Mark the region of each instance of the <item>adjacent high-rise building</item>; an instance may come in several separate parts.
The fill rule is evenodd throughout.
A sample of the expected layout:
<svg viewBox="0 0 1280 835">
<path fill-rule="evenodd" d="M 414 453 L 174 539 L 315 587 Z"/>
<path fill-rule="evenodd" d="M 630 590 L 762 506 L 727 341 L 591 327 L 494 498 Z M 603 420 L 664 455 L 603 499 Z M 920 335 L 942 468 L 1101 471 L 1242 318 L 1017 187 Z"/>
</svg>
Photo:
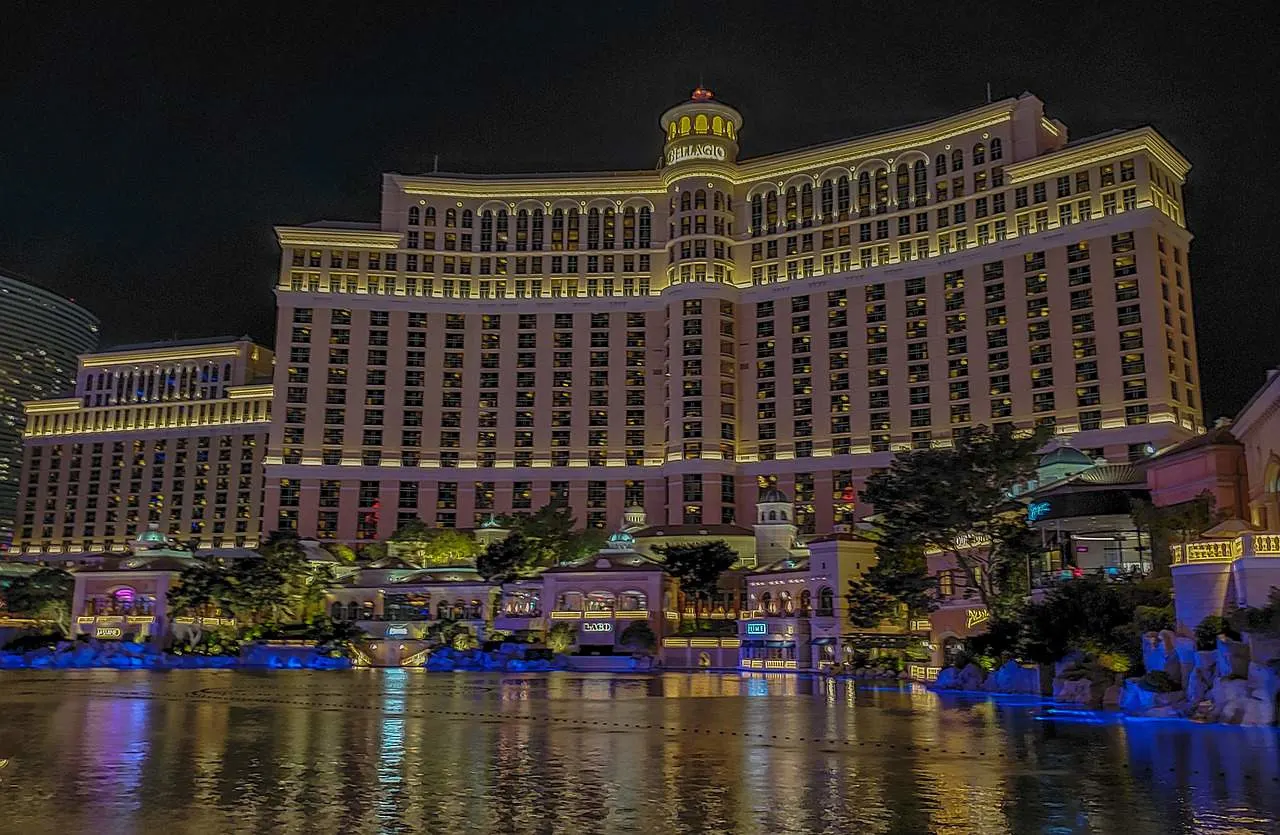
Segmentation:
<svg viewBox="0 0 1280 835">
<path fill-rule="evenodd" d="M 97 348 L 99 323 L 97 318 L 71 300 L 0 270 L 0 551 L 4 550 L 13 533 L 18 500 L 24 401 L 57 396 L 70 390 L 74 381 L 77 356 Z"/>
<path fill-rule="evenodd" d="M 117 347 L 105 352 L 83 355 L 73 370 L 74 390 L 68 397 L 25 403 L 26 424 L 15 554 L 42 559 L 74 559 L 76 555 L 126 551 L 128 544 L 153 527 L 198 549 L 256 547 L 261 531 L 264 453 L 272 411 L 272 352 L 243 337 L 178 341 Z"/>
<path fill-rule="evenodd" d="M 739 159 L 743 118 L 702 88 L 661 117 L 662 164 L 657 170 L 519 176 L 386 174 L 377 221 L 277 227 L 283 258 L 279 276 L 275 407 L 268 453 L 264 527 L 341 540 L 384 538 L 408 518 L 465 529 L 498 514 L 563 503 L 588 526 L 617 526 L 628 508 L 642 507 L 652 526 L 748 523 L 762 483 L 792 495 L 799 534 L 824 533 L 867 512 L 855 502 L 864 479 L 901 451 L 942 446 L 977 424 L 1048 425 L 1082 451 L 1116 460 L 1136 457 L 1202 430 L 1182 185 L 1190 164 L 1150 126 L 1076 140 L 1028 93 L 922 124 L 765 157 Z"/>
</svg>

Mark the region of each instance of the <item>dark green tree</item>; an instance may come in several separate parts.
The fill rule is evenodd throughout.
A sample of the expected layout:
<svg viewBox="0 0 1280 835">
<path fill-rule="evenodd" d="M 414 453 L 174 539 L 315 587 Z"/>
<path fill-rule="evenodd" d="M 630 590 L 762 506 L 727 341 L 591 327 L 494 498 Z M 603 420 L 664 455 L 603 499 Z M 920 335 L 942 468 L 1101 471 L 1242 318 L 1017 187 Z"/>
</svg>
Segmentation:
<svg viewBox="0 0 1280 835">
<path fill-rule="evenodd" d="M 1026 563 L 1039 549 L 1027 526 L 1025 508 L 1009 499 L 1011 489 L 1034 475 L 1039 451 L 1047 436 L 1047 428 L 1023 435 L 1004 425 L 993 430 L 981 425 L 954 440 L 953 448 L 921 450 L 897 456 L 888 470 L 870 476 L 862 498 L 875 507 L 879 540 L 877 551 L 879 560 L 908 565 L 903 552 L 938 550 L 961 570 L 984 604 L 995 613 L 1025 588 Z"/>
<path fill-rule="evenodd" d="M 538 568 L 573 562 L 591 555 L 603 547 L 607 538 L 604 532 L 596 529 L 580 529 L 568 509 L 548 504 L 531 515 L 504 517 L 502 522 L 513 534 L 518 533 L 522 536 L 529 554 L 528 564 L 533 568 Z"/>
<path fill-rule="evenodd" d="M 694 601 L 695 628 L 700 628 L 702 604 L 711 602 L 717 593 L 721 576 L 738 561 L 739 555 L 723 539 L 695 543 L 676 543 L 656 546 L 654 550 L 661 556 L 667 570 L 678 580 L 682 594 Z"/>
<path fill-rule="evenodd" d="M 70 634 L 70 614 L 74 581 L 69 572 L 56 568 L 41 568 L 31 574 L 13 579 L 3 592 L 6 607 L 10 613 L 46 622 L 56 626 L 64 636 Z"/>
<path fill-rule="evenodd" d="M 472 563 L 481 551 L 479 544 L 471 534 L 452 528 L 432 528 L 425 525 L 421 520 L 415 519 L 403 525 L 390 537 L 389 542 L 397 545 L 396 551 L 421 565 L 454 565 Z"/>
<path fill-rule="evenodd" d="M 657 637 L 647 621 L 637 620 L 632 622 L 624 629 L 619 637 L 619 645 L 638 655 L 651 655 L 657 645 Z"/>
<path fill-rule="evenodd" d="M 927 562 L 922 549 L 907 547 L 888 550 L 877 547 L 878 560 L 866 573 L 861 580 L 851 580 L 846 597 L 851 625 L 861 628 L 873 628 L 883 620 L 905 613 L 908 619 L 925 615 L 936 606 L 935 591 L 936 583 L 927 570 Z"/>
<path fill-rule="evenodd" d="M 502 540 L 493 542 L 476 558 L 476 567 L 478 572 L 487 579 L 505 582 L 532 568 L 540 555 L 539 551 L 533 550 L 520 532 L 513 532 Z"/>
<path fill-rule="evenodd" d="M 1159 508 L 1146 499 L 1136 498 L 1131 500 L 1131 515 L 1137 528 L 1149 534 L 1153 574 L 1157 576 L 1167 576 L 1170 571 L 1170 546 L 1179 544 L 1185 545 L 1222 519 L 1223 514 L 1215 511 L 1215 499 L 1207 489 L 1192 500 Z"/>
</svg>

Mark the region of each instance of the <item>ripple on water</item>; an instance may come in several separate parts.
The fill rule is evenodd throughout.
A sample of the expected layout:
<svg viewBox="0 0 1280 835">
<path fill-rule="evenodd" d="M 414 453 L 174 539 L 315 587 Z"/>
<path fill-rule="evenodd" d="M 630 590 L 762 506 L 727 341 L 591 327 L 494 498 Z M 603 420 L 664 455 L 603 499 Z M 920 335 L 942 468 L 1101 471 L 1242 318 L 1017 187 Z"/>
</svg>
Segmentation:
<svg viewBox="0 0 1280 835">
<path fill-rule="evenodd" d="M 260 673 L 191 670 L 166 672 L 0 673 L 0 782 L 0 817 L 7 832 L 359 832 L 646 833 L 924 833 L 1123 832 L 1127 834 L 1273 832 L 1280 803 L 1277 734 L 1164 723 L 1091 725 L 1042 715 L 1037 705 L 939 698 L 919 689 L 868 688 L 804 677 L 723 675 L 440 674 L 406 670 Z"/>
</svg>

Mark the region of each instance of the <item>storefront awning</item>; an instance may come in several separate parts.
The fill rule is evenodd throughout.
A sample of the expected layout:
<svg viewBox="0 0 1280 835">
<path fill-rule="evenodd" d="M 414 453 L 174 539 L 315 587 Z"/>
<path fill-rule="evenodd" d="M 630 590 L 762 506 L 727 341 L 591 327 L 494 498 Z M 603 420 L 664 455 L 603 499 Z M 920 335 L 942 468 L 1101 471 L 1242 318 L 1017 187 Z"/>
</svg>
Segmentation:
<svg viewBox="0 0 1280 835">
<path fill-rule="evenodd" d="M 815 638 L 810 641 L 810 645 L 829 645 L 834 644 L 836 639 L 832 637 L 818 637 L 820 638 Z"/>
<path fill-rule="evenodd" d="M 741 648 L 759 648 L 764 646 L 765 642 L 758 640 L 743 640 L 740 645 Z"/>
<path fill-rule="evenodd" d="M 794 641 L 775 641 L 772 640 L 764 642 L 764 646 L 771 648 L 777 648 L 794 647 L 795 643 Z"/>
</svg>

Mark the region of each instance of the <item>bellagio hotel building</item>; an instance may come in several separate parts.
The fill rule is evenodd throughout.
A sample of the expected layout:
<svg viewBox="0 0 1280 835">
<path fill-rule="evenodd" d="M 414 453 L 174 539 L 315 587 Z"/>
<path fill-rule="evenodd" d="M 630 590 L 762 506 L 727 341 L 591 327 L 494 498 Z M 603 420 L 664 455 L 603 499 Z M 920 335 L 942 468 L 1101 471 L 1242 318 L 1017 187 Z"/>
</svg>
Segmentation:
<svg viewBox="0 0 1280 835">
<path fill-rule="evenodd" d="M 742 115 L 700 88 L 661 117 L 662 159 L 656 170 L 518 176 L 385 174 L 379 220 L 277 227 L 283 257 L 277 289 L 279 322 L 263 526 L 349 541 L 386 537 L 408 519 L 469 529 L 492 515 L 565 504 L 583 524 L 611 528 L 642 507 L 648 524 L 672 533 L 750 521 L 760 485 L 773 484 L 794 496 L 799 531 L 823 534 L 870 511 L 855 498 L 865 478 L 903 451 L 942 446 L 978 424 L 1049 425 L 1075 447 L 1115 461 L 1137 457 L 1202 430 L 1182 189 L 1189 163 L 1150 126 L 1077 140 L 1028 93 L 930 122 L 770 156 L 739 159 Z"/>
</svg>

